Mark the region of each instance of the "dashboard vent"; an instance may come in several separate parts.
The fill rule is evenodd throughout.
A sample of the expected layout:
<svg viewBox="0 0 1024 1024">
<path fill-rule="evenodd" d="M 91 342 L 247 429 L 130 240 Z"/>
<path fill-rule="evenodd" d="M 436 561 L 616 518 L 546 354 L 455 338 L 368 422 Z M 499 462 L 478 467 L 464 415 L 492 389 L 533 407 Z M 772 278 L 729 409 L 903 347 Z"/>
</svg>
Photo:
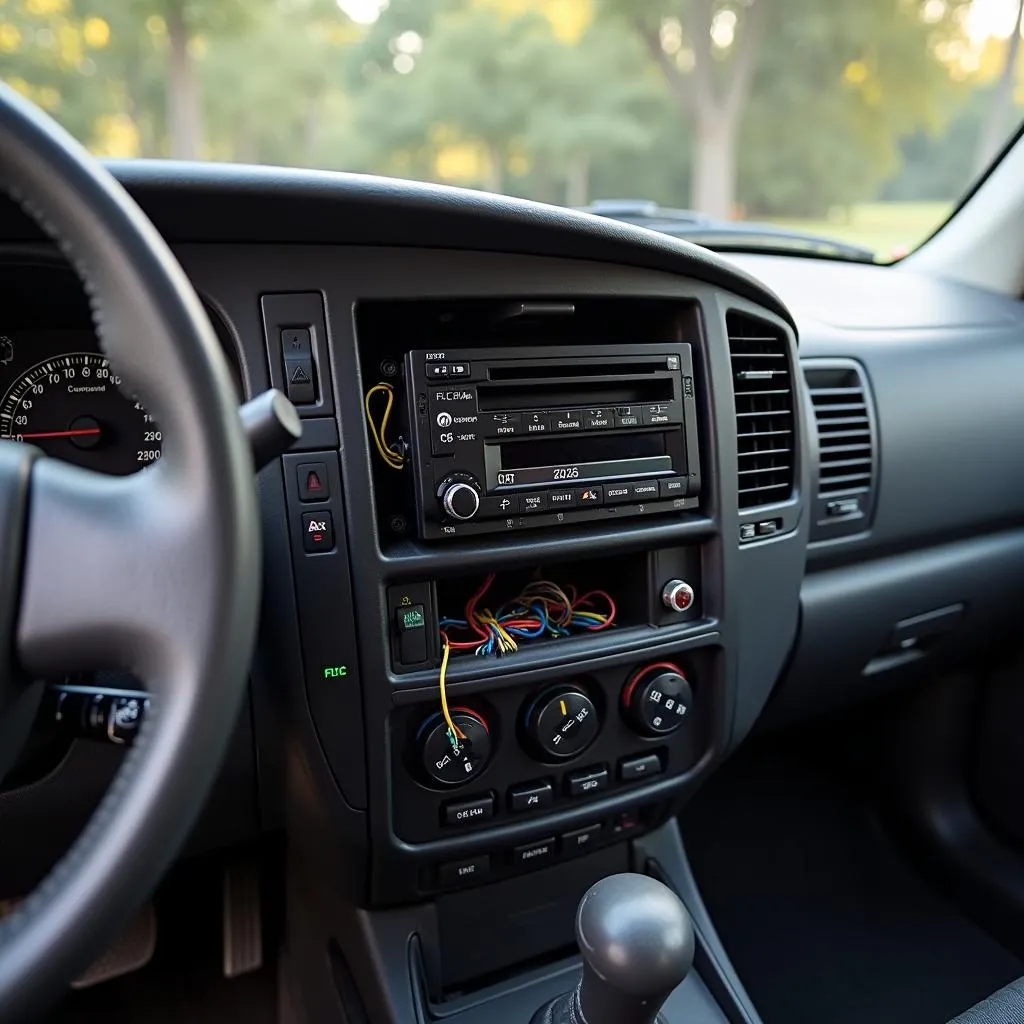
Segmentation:
<svg viewBox="0 0 1024 1024">
<path fill-rule="evenodd" d="M 787 500 L 792 493 L 794 482 L 794 422 L 793 387 L 786 335 L 781 328 L 767 322 L 738 313 L 728 313 L 727 324 L 736 404 L 739 475 L 739 508 L 746 509 Z"/>
<path fill-rule="evenodd" d="M 864 373 L 859 364 L 850 360 L 811 359 L 801 364 L 813 405 L 818 434 L 819 452 L 816 529 L 812 531 L 812 538 L 864 529 L 864 518 L 871 512 L 876 470 L 875 459 L 876 447 L 873 410 Z"/>
</svg>

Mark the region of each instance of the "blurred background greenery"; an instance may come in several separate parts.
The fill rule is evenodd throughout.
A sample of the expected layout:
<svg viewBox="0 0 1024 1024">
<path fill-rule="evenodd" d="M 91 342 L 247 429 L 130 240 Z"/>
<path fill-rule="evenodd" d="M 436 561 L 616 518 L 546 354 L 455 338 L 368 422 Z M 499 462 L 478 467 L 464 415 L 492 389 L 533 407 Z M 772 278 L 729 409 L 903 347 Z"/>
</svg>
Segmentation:
<svg viewBox="0 0 1024 1024">
<path fill-rule="evenodd" d="M 939 223 L 978 171 L 995 155 L 1021 119 L 1020 44 L 1023 0 L 0 0 L 0 77 L 51 113 L 97 154 L 256 162 L 375 172 L 476 187 L 581 207 L 598 198 L 637 198 L 721 217 L 772 222 L 866 245 L 884 257 L 907 251 Z"/>
</svg>

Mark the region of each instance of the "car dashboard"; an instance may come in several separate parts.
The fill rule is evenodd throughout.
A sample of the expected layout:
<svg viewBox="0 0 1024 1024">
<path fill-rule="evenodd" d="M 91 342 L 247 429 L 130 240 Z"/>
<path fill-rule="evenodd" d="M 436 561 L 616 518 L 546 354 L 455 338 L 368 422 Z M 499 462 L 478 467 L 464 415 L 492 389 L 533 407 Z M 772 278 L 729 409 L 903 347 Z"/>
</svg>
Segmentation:
<svg viewBox="0 0 1024 1024">
<path fill-rule="evenodd" d="M 896 268 L 792 257 L 716 256 L 695 246 L 605 220 L 486 195 L 378 179 L 265 169 L 139 163 L 112 168 L 171 244 L 212 318 L 243 399 L 275 386 L 291 397 L 304 423 L 301 441 L 259 474 L 265 572 L 261 629 L 246 711 L 191 850 L 216 848 L 280 829 L 335 888 L 333 899 L 386 912 L 373 927 L 382 946 L 419 934 L 424 998 L 471 1016 L 467 997 L 513 965 L 566 949 L 575 901 L 595 878 L 630 867 L 633 845 L 671 818 L 714 768 L 751 733 L 834 710 L 914 678 L 940 658 L 948 665 L 992 657 L 1010 622 L 1024 562 L 1024 484 L 1010 440 L 1024 420 L 1015 385 L 1024 369 L 1019 303 Z M 13 208 L 0 210 L 6 322 L 0 322 L 0 434 L 39 443 L 47 453 L 107 472 L 145 471 L 163 440 L 142 406 L 112 393 L 77 282 L 44 239 Z M 1 874 L 27 885 L 73 836 L 117 766 L 121 751 L 75 738 L 22 771 L 0 803 L 3 830 L 45 815 L 54 821 L 36 850 L 0 848 Z M 478 886 L 506 882 L 485 914 L 510 914 L 501 948 L 477 942 Z M 69 681 L 101 692 L 104 678 Z"/>
</svg>

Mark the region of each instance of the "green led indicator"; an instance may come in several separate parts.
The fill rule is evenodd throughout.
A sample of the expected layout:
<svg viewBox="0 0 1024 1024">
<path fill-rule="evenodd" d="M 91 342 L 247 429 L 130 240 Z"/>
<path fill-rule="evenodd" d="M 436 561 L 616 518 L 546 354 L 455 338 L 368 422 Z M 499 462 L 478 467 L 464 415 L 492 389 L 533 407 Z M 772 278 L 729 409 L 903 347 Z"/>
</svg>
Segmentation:
<svg viewBox="0 0 1024 1024">
<path fill-rule="evenodd" d="M 404 629 L 422 628 L 425 624 L 425 618 L 423 612 L 420 608 L 409 608 L 411 609 L 401 611 L 402 625 Z"/>
<path fill-rule="evenodd" d="M 347 666 L 343 665 L 335 666 L 324 667 L 323 672 L 324 678 L 337 678 L 346 677 L 348 673 Z"/>
</svg>

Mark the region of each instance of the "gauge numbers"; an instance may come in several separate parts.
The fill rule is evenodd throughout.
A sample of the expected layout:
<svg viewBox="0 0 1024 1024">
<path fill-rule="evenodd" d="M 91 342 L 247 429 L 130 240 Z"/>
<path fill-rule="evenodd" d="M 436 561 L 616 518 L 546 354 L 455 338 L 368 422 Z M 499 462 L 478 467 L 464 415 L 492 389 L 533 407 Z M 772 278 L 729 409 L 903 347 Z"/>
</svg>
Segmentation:
<svg viewBox="0 0 1024 1024">
<path fill-rule="evenodd" d="M 73 352 L 55 356 L 34 365 L 11 384 L 0 402 L 0 438 L 34 444 L 51 456 L 105 473 L 127 475 L 161 458 L 162 432 L 139 402 L 132 401 L 119 390 L 120 379 L 112 370 L 107 358 L 98 353 Z"/>
</svg>

